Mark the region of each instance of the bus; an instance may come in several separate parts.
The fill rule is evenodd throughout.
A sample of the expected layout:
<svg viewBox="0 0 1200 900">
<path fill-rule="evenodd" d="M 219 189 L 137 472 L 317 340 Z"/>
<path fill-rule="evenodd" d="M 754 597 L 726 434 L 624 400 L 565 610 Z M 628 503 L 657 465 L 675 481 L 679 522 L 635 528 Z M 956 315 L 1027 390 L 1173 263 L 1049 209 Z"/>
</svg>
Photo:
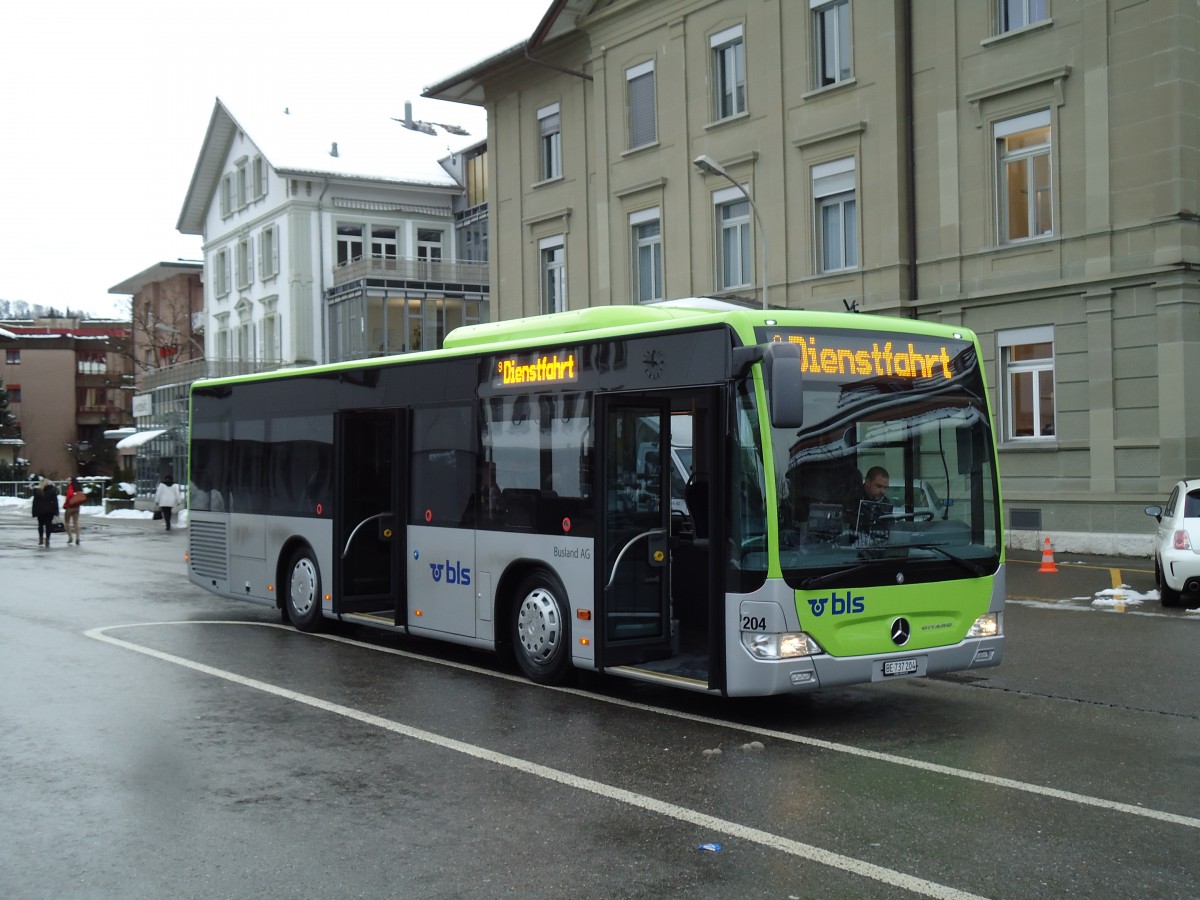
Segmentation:
<svg viewBox="0 0 1200 900">
<path fill-rule="evenodd" d="M 991 415 L 978 339 L 965 328 L 868 314 L 751 309 L 697 297 L 651 305 L 602 307 L 457 328 L 440 350 L 197 381 L 190 395 L 188 576 L 212 593 L 278 607 L 283 621 L 303 631 L 342 621 L 500 652 L 536 683 L 560 684 L 582 669 L 725 696 L 777 695 L 997 666 L 1003 657 L 1005 581 L 1000 494 Z M 896 486 L 884 500 L 863 497 L 864 479 L 883 470 Z"/>
</svg>

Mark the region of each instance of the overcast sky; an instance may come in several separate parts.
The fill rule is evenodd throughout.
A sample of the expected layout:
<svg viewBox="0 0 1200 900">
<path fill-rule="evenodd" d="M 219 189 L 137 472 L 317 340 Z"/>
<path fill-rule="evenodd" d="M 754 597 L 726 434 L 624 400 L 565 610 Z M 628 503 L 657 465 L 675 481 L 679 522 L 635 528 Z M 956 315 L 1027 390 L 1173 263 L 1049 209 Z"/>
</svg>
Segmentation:
<svg viewBox="0 0 1200 900">
<path fill-rule="evenodd" d="M 128 315 L 128 298 L 110 295 L 107 290 L 159 261 L 201 258 L 200 237 L 180 235 L 175 228 L 216 98 L 299 107 L 351 109 L 366 116 L 402 116 L 406 99 L 414 103 L 414 116 L 431 121 L 461 122 L 484 134 L 483 114 L 475 108 L 422 100 L 421 89 L 528 38 L 550 5 L 550 0 L 456 0 L 450 3 L 366 0 L 344 4 L 306 0 L 215 0 L 186 4 L 144 0 L 7 3 L 2 20 L 6 38 L 0 56 L 0 161 L 4 177 L 0 223 L 0 299 L 89 311 L 94 315 Z"/>
</svg>

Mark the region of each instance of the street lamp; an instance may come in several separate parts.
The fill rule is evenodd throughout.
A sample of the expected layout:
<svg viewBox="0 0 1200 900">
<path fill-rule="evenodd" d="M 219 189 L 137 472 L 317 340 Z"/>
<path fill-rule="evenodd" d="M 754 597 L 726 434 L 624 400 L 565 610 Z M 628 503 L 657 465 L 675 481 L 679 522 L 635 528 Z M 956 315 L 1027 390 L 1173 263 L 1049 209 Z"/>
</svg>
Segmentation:
<svg viewBox="0 0 1200 900">
<path fill-rule="evenodd" d="M 719 176 L 725 179 L 742 193 L 748 202 L 753 213 L 758 230 L 758 235 L 762 250 L 762 306 L 764 310 L 768 310 L 767 273 L 767 238 L 765 229 L 757 207 L 752 198 L 741 183 L 737 181 L 719 164 L 711 157 L 702 153 L 693 160 L 693 165 L 703 173 Z"/>
</svg>

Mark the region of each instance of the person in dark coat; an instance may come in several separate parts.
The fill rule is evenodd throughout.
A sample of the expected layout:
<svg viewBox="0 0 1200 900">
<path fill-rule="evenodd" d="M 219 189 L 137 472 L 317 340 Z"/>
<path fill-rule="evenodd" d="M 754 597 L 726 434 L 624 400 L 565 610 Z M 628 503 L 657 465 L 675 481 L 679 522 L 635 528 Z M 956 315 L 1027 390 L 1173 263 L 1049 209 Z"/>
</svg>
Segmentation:
<svg viewBox="0 0 1200 900">
<path fill-rule="evenodd" d="M 52 530 L 52 522 L 55 516 L 59 514 L 58 492 L 55 486 L 48 479 L 43 478 L 33 493 L 32 508 L 32 516 L 36 518 L 38 523 L 39 545 L 48 549 Z"/>
</svg>

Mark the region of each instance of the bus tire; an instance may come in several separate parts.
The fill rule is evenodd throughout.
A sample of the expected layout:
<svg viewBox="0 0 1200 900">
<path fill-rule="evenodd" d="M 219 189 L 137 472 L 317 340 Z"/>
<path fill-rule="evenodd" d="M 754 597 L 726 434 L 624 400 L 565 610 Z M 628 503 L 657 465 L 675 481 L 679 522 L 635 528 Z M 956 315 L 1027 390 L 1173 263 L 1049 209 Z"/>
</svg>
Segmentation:
<svg viewBox="0 0 1200 900">
<path fill-rule="evenodd" d="M 321 582 L 319 569 L 312 551 L 307 548 L 302 548 L 294 553 L 286 571 L 285 613 L 294 627 L 301 631 L 311 632 L 319 629 L 322 620 L 321 605 Z"/>
<path fill-rule="evenodd" d="M 565 590 L 557 578 L 547 572 L 534 572 L 522 579 L 518 585 L 512 610 L 512 651 L 521 670 L 529 679 L 539 684 L 556 685 L 566 683 L 572 673 L 568 607 Z"/>
</svg>

